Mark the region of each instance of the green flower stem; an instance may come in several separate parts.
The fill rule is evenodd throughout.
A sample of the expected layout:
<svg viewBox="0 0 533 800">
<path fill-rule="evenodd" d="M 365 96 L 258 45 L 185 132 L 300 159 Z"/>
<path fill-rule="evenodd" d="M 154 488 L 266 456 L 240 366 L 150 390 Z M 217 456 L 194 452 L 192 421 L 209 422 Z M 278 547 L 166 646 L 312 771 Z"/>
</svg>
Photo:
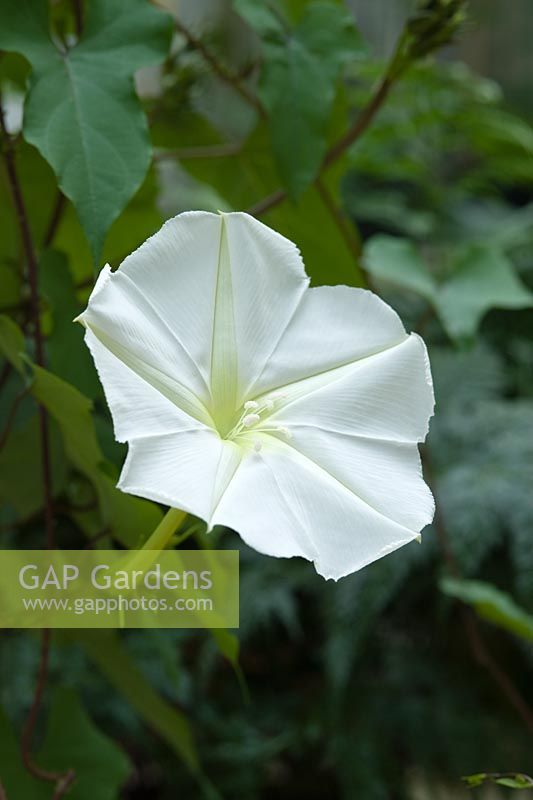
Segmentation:
<svg viewBox="0 0 533 800">
<path fill-rule="evenodd" d="M 166 548 L 178 528 L 186 518 L 187 512 L 174 508 L 170 508 L 160 523 L 155 529 L 151 535 L 143 545 L 142 550 L 155 550 L 160 551 Z"/>
<path fill-rule="evenodd" d="M 178 509 L 170 508 L 162 520 L 141 548 L 128 554 L 125 564 L 120 564 L 120 569 L 126 569 L 131 571 L 138 569 L 145 571 L 151 568 L 154 563 L 157 559 L 160 552 L 167 548 L 178 528 L 187 516 L 187 512 Z"/>
</svg>

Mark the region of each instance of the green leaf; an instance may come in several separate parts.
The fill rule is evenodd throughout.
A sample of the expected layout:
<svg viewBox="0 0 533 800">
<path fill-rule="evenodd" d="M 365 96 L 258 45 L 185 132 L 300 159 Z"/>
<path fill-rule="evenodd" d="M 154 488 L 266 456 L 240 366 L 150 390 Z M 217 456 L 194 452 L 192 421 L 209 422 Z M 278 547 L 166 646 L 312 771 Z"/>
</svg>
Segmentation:
<svg viewBox="0 0 533 800">
<path fill-rule="evenodd" d="M 21 355 L 25 349 L 25 343 L 23 334 L 16 324 L 8 317 L 4 315 L 0 315 L 0 352 L 13 366 L 19 373 L 23 374 L 24 370 L 24 363 Z"/>
<path fill-rule="evenodd" d="M 513 145 L 523 150 L 523 155 L 530 158 L 533 154 L 533 129 L 527 121 L 503 109 L 490 107 L 477 109 L 477 118 L 472 120 L 473 133 L 479 140 L 480 149 L 489 142 L 493 148 L 499 146 L 502 150 L 504 145 Z"/>
<path fill-rule="evenodd" d="M 33 404 L 30 399 L 30 416 L 25 415 L 22 424 L 12 425 L 9 435 L 0 452 L 0 498 L 2 505 L 14 512 L 19 519 L 28 519 L 43 506 L 42 467 L 39 448 L 35 448 L 35 442 L 39 441 L 39 426 L 37 416 L 31 408 Z M 12 365 L 25 382 L 27 377 L 24 358 L 24 336 L 16 324 L 6 316 L 0 315 L 0 352 Z M 63 446 L 56 426 L 50 426 L 50 449 L 52 488 L 54 495 L 60 494 L 66 483 L 66 469 Z M 18 423 L 21 415 L 17 414 L 16 419 Z M 23 385 L 19 392 L 25 391 Z"/>
<path fill-rule="evenodd" d="M 33 800 L 50 800 L 50 786 L 32 777 L 26 769 L 22 760 L 20 744 L 13 731 L 10 722 L 4 713 L 0 708 L 0 778 L 8 798 L 27 798 Z"/>
<path fill-rule="evenodd" d="M 117 634 L 109 631 L 79 631 L 72 632 L 73 637 L 80 642 L 91 659 L 108 679 L 116 691 L 123 695 L 144 721 L 157 733 L 162 737 L 171 748 L 187 765 L 193 773 L 199 773 L 199 764 L 188 721 L 185 715 L 173 707 L 158 694 L 147 681 L 122 644 Z"/>
<path fill-rule="evenodd" d="M 334 88 L 324 73 L 320 63 L 297 38 L 292 38 L 284 49 L 286 61 L 280 68 L 270 71 L 269 80 L 275 80 L 275 99 L 269 109 L 273 152 L 282 178 L 293 198 L 298 198 L 317 175 L 326 150 L 327 136 L 327 125 L 334 97 Z"/>
<path fill-rule="evenodd" d="M 525 789 L 533 787 L 533 779 L 522 773 L 478 773 L 469 776 L 465 776 L 461 779 L 467 784 L 468 788 L 476 788 L 486 783 L 492 783 L 515 789 Z"/>
<path fill-rule="evenodd" d="M 0 48 L 21 53 L 32 63 L 33 73 L 24 113 L 24 133 L 26 140 L 35 145 L 53 168 L 62 190 L 73 202 L 89 240 L 94 258 L 98 261 L 106 232 L 143 180 L 151 159 L 146 120 L 134 91 L 133 74 L 140 67 L 161 61 L 169 48 L 170 18 L 144 0 L 94 0 L 87 4 L 87 19 L 80 42 L 64 52 L 57 48 L 49 34 L 46 2 L 35 4 L 28 0 L 5 0 L 0 7 Z"/>
<path fill-rule="evenodd" d="M 119 263 L 131 252 L 136 249 L 163 224 L 164 218 L 158 207 L 159 195 L 155 172 L 151 167 L 142 185 L 123 212 L 110 229 L 104 250 L 105 262 Z"/>
<path fill-rule="evenodd" d="M 216 629 L 214 627 L 211 631 L 219 649 L 223 656 L 234 666 L 238 665 L 239 651 L 239 640 L 235 635 L 224 629 L 220 628 Z"/>
<path fill-rule="evenodd" d="M 20 274 L 15 268 L 13 264 L 0 264 L 0 286 L 2 286 L 2 294 L 0 312 L 18 304 L 20 298 L 21 278 Z"/>
<path fill-rule="evenodd" d="M 233 6 L 236 12 L 245 19 L 252 28 L 261 36 L 276 36 L 280 34 L 282 30 L 280 19 L 269 5 L 255 0 L 233 0 Z"/>
<path fill-rule="evenodd" d="M 114 479 L 104 472 L 104 458 L 97 440 L 91 413 L 92 404 L 88 399 L 72 386 L 51 373 L 33 364 L 34 378 L 32 392 L 38 401 L 42 403 L 58 424 L 62 434 L 67 457 L 74 466 L 91 481 L 97 490 L 104 519 L 111 527 L 113 535 L 128 547 L 138 547 L 157 525 L 162 516 L 157 506 L 149 501 L 127 495 L 116 489 Z"/>
<path fill-rule="evenodd" d="M 518 774 L 512 777 L 508 777 L 496 778 L 494 781 L 496 784 L 515 789 L 525 789 L 533 787 L 533 781 L 529 776 Z"/>
<path fill-rule="evenodd" d="M 297 203 L 284 202 L 261 216 L 261 220 L 293 241 L 297 242 L 313 285 L 331 285 L 339 283 L 360 287 L 364 282 L 354 250 L 347 240 L 352 237 L 357 248 L 357 232 L 347 220 L 347 230 L 342 230 L 315 185 L 308 188 Z M 246 209 L 278 188 L 279 180 L 268 142 L 268 132 L 265 125 L 259 125 L 242 149 L 231 157 L 200 159 L 180 159 L 183 165 L 190 174 L 214 188 L 226 202 L 228 210 L 239 210 Z M 198 140 L 197 118 L 189 119 L 177 119 L 177 127 L 173 128 L 174 144 L 190 144 L 190 135 Z M 337 188 L 344 165 L 339 162 L 322 178 L 333 198 L 338 202 Z M 204 138 L 199 142 L 205 142 L 208 134 L 203 132 Z M 183 193 L 186 188 L 183 183 L 181 187 Z"/>
<path fill-rule="evenodd" d="M 161 520 L 162 514 L 158 506 L 149 501 L 122 493 L 116 487 L 114 470 L 106 463 L 97 440 L 93 420 L 91 414 L 92 402 L 74 387 L 55 375 L 32 363 L 27 356 L 20 357 L 20 348 L 23 343 L 22 333 L 9 318 L 0 316 L 0 349 L 20 373 L 26 364 L 33 377 L 30 388 L 32 394 L 46 409 L 60 430 L 66 455 L 71 464 L 96 487 L 104 522 L 110 526 L 112 534 L 127 547 L 139 547 Z"/>
<path fill-rule="evenodd" d="M 157 188 L 154 171 L 151 167 L 142 185 L 108 231 L 102 256 L 102 262 L 117 265 L 162 225 L 164 219 L 157 207 Z M 90 249 L 72 205 L 68 202 L 54 240 L 54 249 L 62 252 L 66 255 L 74 282 L 88 288 L 93 283 L 94 271 Z"/>
<path fill-rule="evenodd" d="M 131 767 L 128 759 L 124 753 L 115 743 L 96 728 L 72 690 L 59 690 L 56 695 L 53 702 L 44 743 L 36 759 L 39 764 L 51 770 L 60 771 L 74 769 L 76 776 L 76 780 L 68 794 L 69 800 L 116 800 L 121 787 L 131 772 Z"/>
<path fill-rule="evenodd" d="M 35 413 L 23 426 L 12 430 L 4 446 L 0 451 L 0 503 L 14 510 L 18 519 L 24 520 L 29 518 L 43 507 L 44 501 L 41 454 L 36 444 L 39 440 L 39 423 L 38 418 Z M 50 426 L 50 459 L 53 495 L 57 496 L 66 486 L 67 472 L 63 447 L 57 426 Z"/>
<path fill-rule="evenodd" d="M 32 392 L 36 399 L 44 406 L 60 427 L 68 456 L 78 470 L 89 477 L 94 477 L 94 473 L 99 470 L 99 466 L 102 461 L 101 453 L 94 432 L 91 419 L 91 402 L 76 389 L 55 375 L 36 365 L 32 365 L 34 380 L 32 386 Z"/>
<path fill-rule="evenodd" d="M 237 678 L 243 699 L 246 703 L 250 702 L 250 695 L 245 676 L 239 661 L 240 643 L 236 635 L 227 630 L 220 628 L 212 628 L 211 633 L 221 654 L 228 660 L 232 667 Z"/>
<path fill-rule="evenodd" d="M 462 779 L 466 783 L 469 788 L 475 788 L 483 784 L 488 778 L 487 773 L 477 773 L 467 776 L 463 776 Z"/>
<path fill-rule="evenodd" d="M 327 147 L 328 131 L 336 90 L 336 81 L 343 65 L 348 61 L 360 58 L 362 50 L 362 41 L 355 27 L 353 17 L 347 10 L 330 3 L 310 3 L 301 21 L 289 35 L 266 48 L 267 59 L 261 79 L 262 96 L 268 108 L 273 150 L 281 176 L 292 197 L 297 199 L 317 176 Z"/>
<path fill-rule="evenodd" d="M 479 616 L 508 631 L 528 641 L 533 641 L 533 615 L 529 614 L 517 605 L 511 596 L 499 590 L 491 584 L 475 580 L 461 580 L 446 578 L 440 582 L 440 589 L 449 596 L 456 598 L 473 607 Z"/>
<path fill-rule="evenodd" d="M 330 2 L 314 2 L 307 6 L 296 31 L 299 38 L 303 41 L 310 52 L 321 60 L 322 68 L 334 81 L 338 74 L 338 70 L 347 64 L 360 62 L 367 54 L 367 47 L 360 33 L 356 27 L 354 17 L 351 11 L 341 5 L 336 5 Z"/>
<path fill-rule="evenodd" d="M 413 291 L 433 302 L 437 294 L 438 288 L 436 283 L 414 245 L 409 240 L 385 235 L 377 235 L 368 241 L 364 250 L 364 263 L 369 272 L 375 277 Z"/>
<path fill-rule="evenodd" d="M 72 321 L 82 310 L 79 302 L 76 298 L 75 288 L 66 258 L 63 254 L 55 251 L 46 251 L 41 258 L 39 273 L 41 294 L 47 300 L 52 313 L 52 323 L 47 339 L 47 346 L 51 371 L 93 399 L 99 395 L 101 391 L 92 360 L 83 340 L 83 329 L 78 325 L 73 325 Z"/>
<path fill-rule="evenodd" d="M 432 304 L 449 336 L 458 340 L 470 338 L 474 335 L 484 314 L 492 308 L 506 308 L 513 309 L 533 306 L 533 293 L 526 288 L 518 278 L 510 261 L 499 248 L 476 244 L 472 244 L 456 253 L 451 276 L 441 283 L 437 283 L 415 247 L 409 240 L 379 234 L 365 244 L 363 261 L 371 274 L 401 288 L 417 292 Z"/>
<path fill-rule="evenodd" d="M 528 290 L 517 277 L 512 264 L 506 256 L 498 250 L 477 245 L 469 247 L 457 257 L 453 274 L 440 291 L 438 302 L 438 311 L 445 327 L 452 338 L 467 338 L 473 336 L 484 314 L 492 308 L 500 308 L 515 309 L 533 306 L 533 293 Z"/>
</svg>

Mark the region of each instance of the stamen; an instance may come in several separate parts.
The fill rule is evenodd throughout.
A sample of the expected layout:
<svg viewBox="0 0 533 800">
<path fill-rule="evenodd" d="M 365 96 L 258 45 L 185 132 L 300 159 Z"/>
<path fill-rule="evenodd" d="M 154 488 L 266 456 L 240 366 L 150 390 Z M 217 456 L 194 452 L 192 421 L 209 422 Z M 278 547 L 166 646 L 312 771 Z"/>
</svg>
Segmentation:
<svg viewBox="0 0 533 800">
<path fill-rule="evenodd" d="M 262 421 L 262 427 L 256 428 L 254 432 L 261 432 L 276 431 L 282 434 L 288 438 L 292 438 L 289 430 L 282 426 L 277 427 L 268 425 L 268 420 L 263 418 L 265 413 L 271 412 L 275 407 L 275 402 L 286 396 L 278 392 L 275 392 L 269 397 L 260 401 L 248 400 L 244 402 L 242 416 L 232 430 L 227 434 L 226 438 L 231 440 L 246 435 L 246 430 L 252 428 Z M 256 442 L 254 439 L 254 447 L 258 453 L 260 449 L 255 446 Z"/>
<path fill-rule="evenodd" d="M 290 439 L 292 438 L 292 434 L 288 428 L 284 426 L 279 426 L 275 428 L 276 431 L 282 434 L 287 438 Z"/>
<path fill-rule="evenodd" d="M 255 438 L 253 444 L 255 452 L 259 453 L 260 452 L 262 448 L 262 444 L 260 440 Z"/>
</svg>

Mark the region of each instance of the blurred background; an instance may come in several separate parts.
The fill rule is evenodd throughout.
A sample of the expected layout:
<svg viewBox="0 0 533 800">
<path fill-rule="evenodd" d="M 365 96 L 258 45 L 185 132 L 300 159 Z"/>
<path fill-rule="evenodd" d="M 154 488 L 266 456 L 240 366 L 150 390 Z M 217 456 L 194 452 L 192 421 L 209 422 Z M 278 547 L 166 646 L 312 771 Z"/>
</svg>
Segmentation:
<svg viewBox="0 0 533 800">
<path fill-rule="evenodd" d="M 527 0 L 517 0 L 511 4 L 498 0 L 470 0 L 468 24 L 449 51 L 441 54 L 442 58 L 462 60 L 478 73 L 498 82 L 504 92 L 506 104 L 518 111 L 527 114 L 531 112 L 530 84 L 528 78 L 531 67 L 531 50 L 529 46 L 531 30 L 531 12 Z M 361 0 L 352 0 L 349 4 L 357 18 L 361 29 L 372 44 L 373 52 L 379 57 L 386 57 L 392 50 L 406 16 L 415 9 L 417 3 L 410 0 L 376 0 L 372 5 Z"/>
<path fill-rule="evenodd" d="M 123 800 L 219 797 L 260 800 L 453 800 L 533 795 L 521 773 L 533 773 L 533 141 L 531 88 L 533 13 L 528 0 L 426 0 L 351 0 L 347 4 L 294 0 L 164 0 L 167 31 L 154 64 L 132 71 L 150 132 L 132 168 L 147 159 L 136 186 L 99 224 L 84 211 L 81 183 L 65 190 L 60 159 L 39 136 L 37 99 L 22 121 L 34 50 L 5 34 L 14 16 L 4 20 L 0 74 L 5 123 L 3 153 L 12 148 L 39 259 L 39 313 L 45 339 L 46 367 L 62 381 L 38 395 L 49 413 L 56 542 L 62 547 L 139 546 L 162 516 L 155 504 L 121 495 L 113 487 L 126 450 L 116 443 L 100 385 L 78 329 L 69 322 L 83 307 L 100 266 L 108 260 L 114 267 L 169 216 L 191 208 L 249 210 L 299 245 L 313 283 L 363 285 L 377 291 L 429 345 L 438 406 L 422 456 L 424 472 L 438 500 L 436 522 L 416 542 L 336 583 L 323 581 L 304 561 L 269 559 L 249 550 L 232 531 L 215 530 L 209 544 L 241 550 L 241 629 L 215 638 L 205 631 L 126 631 L 117 636 L 53 634 L 47 680 L 31 746 L 39 765 L 56 771 L 74 767 L 78 779 L 66 796 L 79 800 Z M 0 534 L 3 547 L 42 547 L 44 505 L 35 396 L 7 358 L 0 365 Z M 9 800 L 52 797 L 53 785 L 30 776 L 20 757 L 20 739 L 33 700 L 41 650 L 35 634 L 5 630 L 0 641 L 0 777 Z M 28 284 L 8 172 L 0 174 L 0 311 L 21 328 L 29 356 L 36 359 Z M 84 4 L 51 2 L 50 27 L 72 53 L 87 31 L 110 24 L 119 0 Z M 366 126 L 324 167 L 324 160 L 371 106 L 385 75 L 391 88 L 373 109 Z M 134 149 L 129 126 L 113 132 L 109 126 L 102 133 Z M 75 455 L 95 446 L 98 454 L 90 468 Z M 494 779 L 472 778 L 470 790 L 461 776 L 494 772 Z M 88 107 L 97 130 L 103 118 Z"/>
</svg>

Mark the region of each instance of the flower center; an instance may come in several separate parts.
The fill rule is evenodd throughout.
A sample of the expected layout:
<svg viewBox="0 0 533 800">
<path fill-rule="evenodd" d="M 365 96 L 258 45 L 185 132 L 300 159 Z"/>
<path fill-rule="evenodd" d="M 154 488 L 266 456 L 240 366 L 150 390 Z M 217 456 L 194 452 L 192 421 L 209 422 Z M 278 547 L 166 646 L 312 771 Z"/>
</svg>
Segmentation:
<svg viewBox="0 0 533 800">
<path fill-rule="evenodd" d="M 292 437 L 289 430 L 282 426 L 274 424 L 269 424 L 268 419 L 271 412 L 275 409 L 277 401 L 282 399 L 283 395 L 273 393 L 270 397 L 259 401 L 249 400 L 244 403 L 241 415 L 239 419 L 232 429 L 226 434 L 225 438 L 237 442 L 244 439 L 252 442 L 255 450 L 259 452 L 262 446 L 260 439 L 253 434 L 273 432 L 283 433 L 288 438 Z"/>
</svg>

